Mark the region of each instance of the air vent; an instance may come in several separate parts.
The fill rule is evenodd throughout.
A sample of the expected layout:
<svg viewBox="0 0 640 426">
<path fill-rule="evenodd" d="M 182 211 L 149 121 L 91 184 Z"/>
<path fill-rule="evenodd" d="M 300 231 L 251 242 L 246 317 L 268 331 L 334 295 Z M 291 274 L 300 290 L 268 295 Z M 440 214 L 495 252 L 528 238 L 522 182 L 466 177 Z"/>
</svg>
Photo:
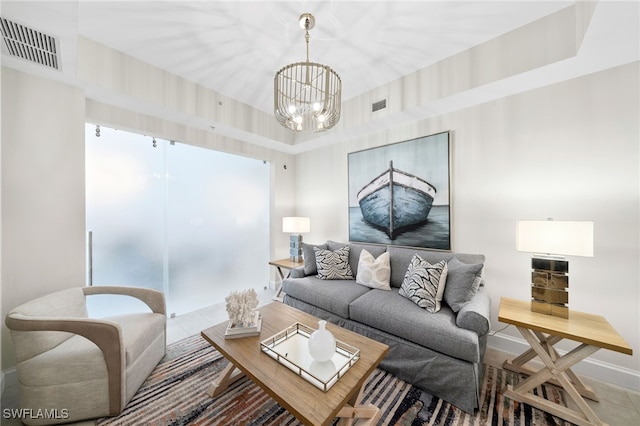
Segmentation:
<svg viewBox="0 0 640 426">
<path fill-rule="evenodd" d="M 0 28 L 8 53 L 12 56 L 18 57 L 35 63 L 53 68 L 58 70 L 58 62 L 56 44 L 56 38 L 42 33 L 25 26 L 18 24 L 4 18 L 0 18 Z"/>
<path fill-rule="evenodd" d="M 379 110 L 387 108 L 386 107 L 386 99 L 383 100 L 379 101 L 378 101 L 372 104 L 372 112 L 375 112 Z"/>
</svg>

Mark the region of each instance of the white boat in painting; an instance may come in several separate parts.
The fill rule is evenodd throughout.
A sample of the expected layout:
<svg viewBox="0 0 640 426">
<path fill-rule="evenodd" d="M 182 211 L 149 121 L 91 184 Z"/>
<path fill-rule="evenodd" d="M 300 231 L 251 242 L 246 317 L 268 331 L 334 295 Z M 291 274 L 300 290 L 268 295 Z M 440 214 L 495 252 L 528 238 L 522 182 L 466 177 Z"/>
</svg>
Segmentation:
<svg viewBox="0 0 640 426">
<path fill-rule="evenodd" d="M 426 222 L 436 194 L 436 188 L 423 179 L 394 168 L 392 160 L 388 169 L 375 178 L 358 192 L 357 197 L 363 217 L 370 224 L 385 231 L 391 240 L 401 233 Z"/>
</svg>

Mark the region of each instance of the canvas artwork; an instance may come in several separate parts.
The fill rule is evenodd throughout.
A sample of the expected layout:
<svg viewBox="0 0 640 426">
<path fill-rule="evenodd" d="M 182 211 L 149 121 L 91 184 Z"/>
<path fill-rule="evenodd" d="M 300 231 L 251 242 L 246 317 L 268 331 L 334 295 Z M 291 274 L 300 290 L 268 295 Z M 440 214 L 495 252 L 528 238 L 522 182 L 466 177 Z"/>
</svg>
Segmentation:
<svg viewBox="0 0 640 426">
<path fill-rule="evenodd" d="M 366 150 L 350 153 L 348 157 L 349 191 L 349 241 L 407 246 L 451 251 L 450 208 L 450 132 L 437 134 Z"/>
</svg>

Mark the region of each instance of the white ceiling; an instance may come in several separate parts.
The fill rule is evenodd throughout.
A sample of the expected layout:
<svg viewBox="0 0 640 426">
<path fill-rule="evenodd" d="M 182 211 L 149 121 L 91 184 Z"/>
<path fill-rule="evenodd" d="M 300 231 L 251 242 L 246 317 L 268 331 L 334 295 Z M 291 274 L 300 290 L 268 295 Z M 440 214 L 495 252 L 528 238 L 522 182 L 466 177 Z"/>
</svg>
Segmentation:
<svg viewBox="0 0 640 426">
<path fill-rule="evenodd" d="M 331 66 L 343 79 L 343 100 L 348 99 L 495 37 L 566 6 L 572 2 L 517 2 L 353 1 L 275 1 L 250 2 L 246 1 L 144 2 L 82 2 L 79 9 L 78 30 L 80 34 L 235 99 L 267 112 L 273 111 L 273 79 L 276 71 L 289 63 L 303 61 L 306 57 L 304 32 L 298 25 L 300 13 L 311 12 L 316 17 L 316 27 L 310 31 L 310 60 Z"/>
<path fill-rule="evenodd" d="M 314 13 L 316 26 L 310 33 L 310 60 L 332 66 L 343 80 L 343 101 L 352 98 L 572 5 L 573 1 L 289 1 L 43 1 L 3 1 L 0 10 L 2 16 L 59 38 L 62 52 L 63 78 L 75 82 L 75 43 L 79 35 L 93 40 L 270 114 L 273 109 L 273 78 L 277 70 L 290 63 L 305 60 L 304 32 L 298 25 L 298 16 L 304 12 Z M 3 49 L 3 65 L 47 75 L 48 70 L 8 57 Z M 601 39 L 602 49 L 611 49 Z"/>
</svg>

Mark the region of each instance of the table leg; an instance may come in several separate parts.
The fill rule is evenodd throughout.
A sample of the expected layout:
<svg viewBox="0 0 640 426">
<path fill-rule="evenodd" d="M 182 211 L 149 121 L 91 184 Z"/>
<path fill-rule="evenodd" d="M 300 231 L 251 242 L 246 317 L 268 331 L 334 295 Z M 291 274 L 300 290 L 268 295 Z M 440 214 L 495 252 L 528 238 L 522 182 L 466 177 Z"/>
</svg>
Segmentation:
<svg viewBox="0 0 640 426">
<path fill-rule="evenodd" d="M 526 328 L 517 327 L 532 348 L 512 361 L 507 360 L 503 365 L 505 369 L 531 375 L 527 379 L 515 386 L 508 385 L 505 396 L 518 401 L 527 403 L 578 425 L 605 425 L 585 401 L 582 397 L 585 393 L 587 397 L 596 397 L 594 392 L 584 384 L 570 368 L 578 362 L 596 352 L 600 348 L 586 344 L 582 344 L 563 356 L 558 354 L 552 345 L 563 339 L 556 337 L 548 337 L 541 333 L 534 332 Z M 530 393 L 533 389 L 545 382 L 552 382 L 563 388 L 568 396 L 578 407 L 579 411 L 565 407 Z M 543 362 L 544 367 L 536 371 L 523 365 L 537 356 Z"/>
<path fill-rule="evenodd" d="M 280 286 L 278 287 L 278 291 L 276 291 L 276 295 L 272 298 L 275 300 L 277 299 L 279 300 L 280 299 L 280 295 L 282 292 L 282 281 L 284 281 L 284 275 L 282 272 L 282 268 L 281 270 L 279 266 L 276 266 L 276 270 L 278 271 L 278 275 L 280 275 Z"/>
<path fill-rule="evenodd" d="M 230 385 L 234 383 L 246 375 L 243 372 L 235 367 L 232 363 L 229 363 L 227 367 L 222 371 L 218 377 L 210 386 L 207 392 L 210 397 L 215 397 L 219 395 L 225 391 Z"/>
<path fill-rule="evenodd" d="M 340 419 L 338 425 L 341 426 L 349 426 L 354 425 L 354 420 L 363 419 L 366 421 L 356 424 L 364 426 L 375 425 L 381 416 L 381 410 L 377 407 L 371 404 L 363 405 L 361 403 L 366 382 L 365 382 L 351 400 L 339 411 L 338 416 Z"/>
</svg>

